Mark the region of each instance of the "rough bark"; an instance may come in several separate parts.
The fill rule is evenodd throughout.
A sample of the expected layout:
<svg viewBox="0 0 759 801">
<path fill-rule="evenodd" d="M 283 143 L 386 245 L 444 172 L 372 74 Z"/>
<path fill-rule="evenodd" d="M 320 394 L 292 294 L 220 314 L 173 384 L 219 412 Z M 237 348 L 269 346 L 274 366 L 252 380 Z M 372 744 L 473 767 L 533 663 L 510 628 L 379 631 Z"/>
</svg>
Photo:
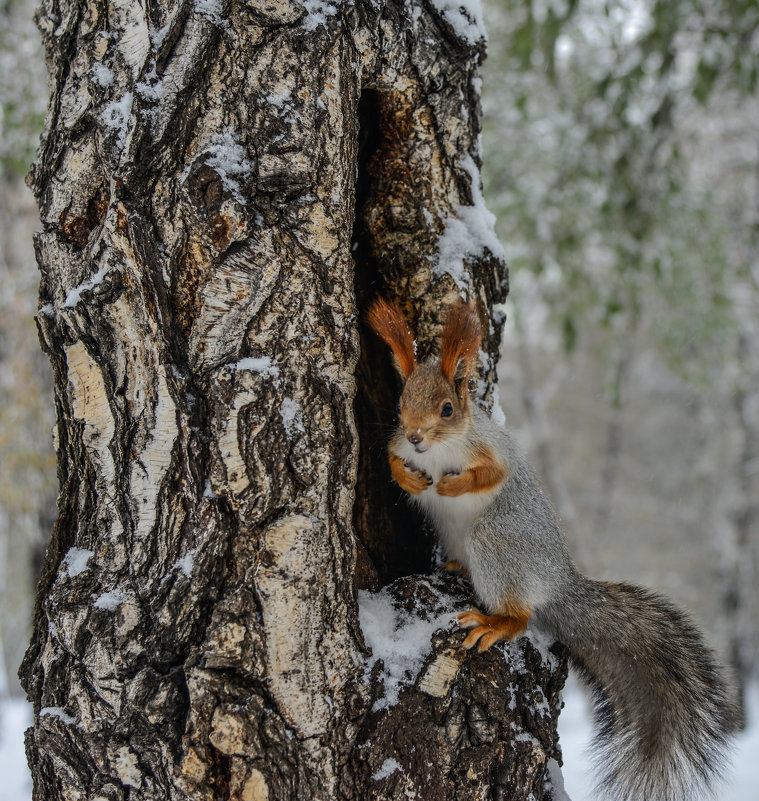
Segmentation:
<svg viewBox="0 0 759 801">
<path fill-rule="evenodd" d="M 445 301 L 467 290 L 489 307 L 506 293 L 504 264 L 477 240 L 455 269 L 437 259 L 442 234 L 478 202 L 476 70 L 483 46 L 472 25 L 462 40 L 446 18 L 428 5 L 248 2 L 243 4 L 44 1 L 38 20 L 46 45 L 52 91 L 48 117 L 31 182 L 40 202 L 43 230 L 35 240 L 42 281 L 39 335 L 55 369 L 60 507 L 39 584 L 33 639 L 20 673 L 36 711 L 27 742 L 36 799 L 338 799 L 424 797 L 423 777 L 411 778 L 405 790 L 375 787 L 373 760 L 404 727 L 409 739 L 436 743 L 448 797 L 511 797 L 544 797 L 547 758 L 556 750 L 553 726 L 563 662 L 533 658 L 528 644 L 482 656 L 463 656 L 444 693 L 431 702 L 410 676 L 401 704 L 425 706 L 412 725 L 395 710 L 378 718 L 370 712 L 377 681 L 365 672 L 367 652 L 359 624 L 356 591 L 431 564 L 432 539 L 394 503 L 376 425 L 388 425 L 395 391 L 389 360 L 363 336 L 361 311 L 378 291 L 400 298 L 426 343 L 438 332 Z M 481 397 L 488 399 L 501 327 L 493 323 L 484 347 Z M 518 693 L 506 695 L 510 655 L 521 652 L 534 670 Z M 532 682 L 550 702 L 548 718 L 529 717 Z M 451 631 L 436 638 L 430 659 L 451 651 L 462 635 Z M 536 744 L 529 757 L 507 722 L 520 720 Z"/>
<path fill-rule="evenodd" d="M 555 799 L 548 761 L 559 758 L 554 723 L 561 707 L 560 692 L 566 678 L 567 664 L 563 646 L 535 634 L 478 655 L 461 649 L 462 634 L 448 627 L 434 632 L 431 649 L 411 686 L 401 693 L 397 703 L 382 702 L 387 690 L 373 665 L 372 708 L 365 719 L 354 758 L 355 775 L 365 780 L 365 798 L 375 801 L 422 798 L 428 801 Z M 424 579 L 415 576 L 399 578 L 388 587 L 388 594 L 400 611 L 423 621 L 475 602 L 466 583 L 448 576 L 437 575 Z"/>
</svg>

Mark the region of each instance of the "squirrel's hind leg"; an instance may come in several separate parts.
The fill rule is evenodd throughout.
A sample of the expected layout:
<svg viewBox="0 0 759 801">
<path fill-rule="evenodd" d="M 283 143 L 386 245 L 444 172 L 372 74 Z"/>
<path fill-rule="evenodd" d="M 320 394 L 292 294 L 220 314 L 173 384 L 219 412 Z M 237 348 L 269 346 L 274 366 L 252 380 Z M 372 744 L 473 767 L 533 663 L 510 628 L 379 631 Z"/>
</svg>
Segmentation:
<svg viewBox="0 0 759 801">
<path fill-rule="evenodd" d="M 531 615 L 531 610 L 511 604 L 504 609 L 502 614 L 486 615 L 475 609 L 457 615 L 459 623 L 462 627 L 473 628 L 462 644 L 464 648 L 471 649 L 476 643 L 479 651 L 484 651 L 497 642 L 504 639 L 514 639 L 519 636 L 525 631 Z"/>
<path fill-rule="evenodd" d="M 459 561 L 454 560 L 442 563 L 442 567 L 448 571 L 458 573 L 467 579 L 470 578 L 470 574 L 467 568 L 462 565 Z"/>
</svg>

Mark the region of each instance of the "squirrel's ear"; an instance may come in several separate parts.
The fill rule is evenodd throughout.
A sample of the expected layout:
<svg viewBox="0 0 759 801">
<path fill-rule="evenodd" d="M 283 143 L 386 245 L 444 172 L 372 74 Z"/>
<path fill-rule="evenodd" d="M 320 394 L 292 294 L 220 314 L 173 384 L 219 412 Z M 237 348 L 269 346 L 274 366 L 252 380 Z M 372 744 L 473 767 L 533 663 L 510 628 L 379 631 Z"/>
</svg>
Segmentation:
<svg viewBox="0 0 759 801">
<path fill-rule="evenodd" d="M 370 326 L 381 339 L 390 347 L 393 354 L 395 367 L 405 380 L 413 372 L 416 367 L 415 342 L 411 331 L 403 315 L 397 306 L 379 297 L 370 307 L 367 316 L 367 320 Z"/>
<path fill-rule="evenodd" d="M 449 310 L 442 336 L 441 347 L 441 373 L 449 382 L 457 384 L 467 380 L 473 371 L 477 358 L 482 337 L 482 327 L 478 313 L 473 303 L 461 301 Z"/>
</svg>

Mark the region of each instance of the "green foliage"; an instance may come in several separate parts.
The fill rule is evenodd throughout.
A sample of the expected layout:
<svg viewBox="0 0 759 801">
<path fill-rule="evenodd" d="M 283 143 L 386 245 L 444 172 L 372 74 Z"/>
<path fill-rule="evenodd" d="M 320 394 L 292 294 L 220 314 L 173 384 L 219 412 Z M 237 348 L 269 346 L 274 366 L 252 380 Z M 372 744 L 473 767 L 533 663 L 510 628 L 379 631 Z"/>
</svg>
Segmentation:
<svg viewBox="0 0 759 801">
<path fill-rule="evenodd" d="M 44 61 L 40 38 L 32 20 L 33 4 L 26 0 L 0 0 L 0 171 L 11 176 L 23 176 L 27 171 L 34 156 L 40 132 L 43 128 L 46 99 Z"/>
<path fill-rule="evenodd" d="M 714 152 L 696 152 L 700 128 L 713 112 L 710 106 L 730 92 L 749 91 L 755 86 L 759 49 L 759 5 L 742 1 L 709 3 L 687 0 L 568 2 L 535 1 L 489 7 L 489 56 L 484 75 L 484 167 L 488 201 L 495 212 L 513 274 L 525 270 L 546 301 L 568 350 L 575 349 L 588 327 L 607 327 L 609 345 L 637 324 L 639 309 L 661 310 L 650 330 L 658 347 L 676 369 L 690 380 L 699 381 L 724 359 L 735 333 L 729 287 L 741 268 L 741 254 L 736 255 L 734 208 L 694 167 L 697 159 L 714 160 Z"/>
</svg>

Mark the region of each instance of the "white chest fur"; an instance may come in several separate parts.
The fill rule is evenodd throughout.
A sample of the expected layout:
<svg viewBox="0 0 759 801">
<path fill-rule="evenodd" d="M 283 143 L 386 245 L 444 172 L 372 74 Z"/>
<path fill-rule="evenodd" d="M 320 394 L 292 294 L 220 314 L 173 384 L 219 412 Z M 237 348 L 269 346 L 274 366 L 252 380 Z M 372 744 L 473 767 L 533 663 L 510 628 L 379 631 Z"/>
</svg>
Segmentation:
<svg viewBox="0 0 759 801">
<path fill-rule="evenodd" d="M 461 444 L 454 441 L 434 444 L 422 453 L 417 452 L 409 442 L 405 440 L 393 449 L 412 469 L 422 470 L 432 478 L 433 484 L 420 494 L 410 496 L 413 502 L 422 508 L 435 527 L 449 559 L 458 561 L 466 568 L 468 563 L 466 545 L 473 522 L 489 505 L 499 492 L 498 486 L 489 492 L 465 493 L 456 497 L 438 495 L 436 487 L 438 481 L 445 473 L 459 473 L 466 469 Z"/>
</svg>

